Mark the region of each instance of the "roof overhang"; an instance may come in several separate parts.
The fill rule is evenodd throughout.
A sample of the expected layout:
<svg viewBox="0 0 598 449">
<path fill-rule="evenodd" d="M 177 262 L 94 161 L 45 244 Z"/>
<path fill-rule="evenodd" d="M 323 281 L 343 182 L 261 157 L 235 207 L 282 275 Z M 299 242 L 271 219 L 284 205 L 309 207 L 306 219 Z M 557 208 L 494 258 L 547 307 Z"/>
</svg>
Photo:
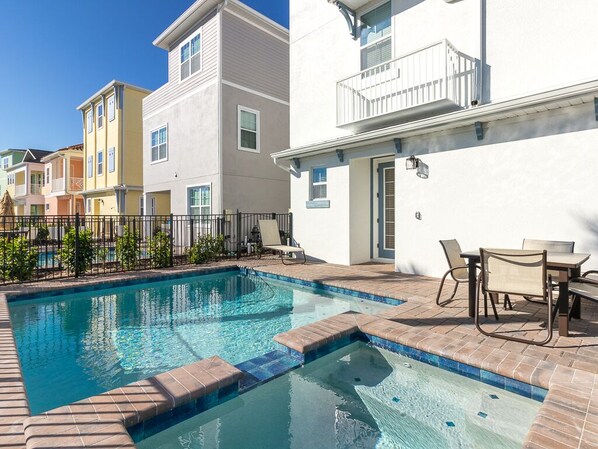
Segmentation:
<svg viewBox="0 0 598 449">
<path fill-rule="evenodd" d="M 163 49 L 167 50 L 186 33 L 189 29 L 220 4 L 224 0 L 199 0 L 194 3 L 163 32 L 153 41 L 153 45 Z"/>
<path fill-rule="evenodd" d="M 84 110 L 92 103 L 103 95 L 109 94 L 110 91 L 116 86 L 123 86 L 147 93 L 151 93 L 152 91 L 144 88 L 127 83 L 116 80 L 112 80 L 107 84 L 82 103 L 75 109 L 80 110 Z"/>
<path fill-rule="evenodd" d="M 276 161 L 315 155 L 336 151 L 338 149 L 348 149 L 390 141 L 396 138 L 405 138 L 473 125 L 477 122 L 486 122 L 535 114 L 551 110 L 573 106 L 585 103 L 592 103 L 598 95 L 598 79 L 582 83 L 530 95 L 488 104 L 419 120 L 311 144 L 274 153 L 270 156 Z"/>
</svg>

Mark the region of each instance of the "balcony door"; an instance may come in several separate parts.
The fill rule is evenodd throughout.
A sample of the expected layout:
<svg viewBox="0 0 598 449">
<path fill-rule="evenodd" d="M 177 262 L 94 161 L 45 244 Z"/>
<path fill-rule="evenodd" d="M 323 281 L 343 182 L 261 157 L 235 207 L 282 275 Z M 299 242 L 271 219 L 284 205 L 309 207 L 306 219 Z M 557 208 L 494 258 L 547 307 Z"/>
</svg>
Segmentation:
<svg viewBox="0 0 598 449">
<path fill-rule="evenodd" d="M 395 259 L 395 162 L 391 162 L 379 164 L 378 169 L 378 258 Z"/>
</svg>

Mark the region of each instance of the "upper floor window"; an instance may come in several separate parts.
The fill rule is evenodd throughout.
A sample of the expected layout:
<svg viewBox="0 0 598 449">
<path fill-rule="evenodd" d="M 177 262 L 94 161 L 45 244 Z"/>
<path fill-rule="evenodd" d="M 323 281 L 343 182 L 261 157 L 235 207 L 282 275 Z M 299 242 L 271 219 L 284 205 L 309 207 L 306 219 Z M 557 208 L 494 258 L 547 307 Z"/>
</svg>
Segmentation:
<svg viewBox="0 0 598 449">
<path fill-rule="evenodd" d="M 98 128 L 102 128 L 103 127 L 104 119 L 104 104 L 102 103 L 97 106 L 97 124 Z"/>
<path fill-rule="evenodd" d="M 50 184 L 50 167 L 47 167 L 46 170 L 46 183 L 47 185 Z"/>
<path fill-rule="evenodd" d="M 7 157 L 3 157 L 2 160 L 2 168 L 4 169 L 8 168 L 9 164 L 9 158 Z"/>
<path fill-rule="evenodd" d="M 317 168 L 312 168 L 312 178 L 311 199 L 314 200 L 327 199 L 327 169 L 324 167 Z"/>
<path fill-rule="evenodd" d="M 108 172 L 111 173 L 115 171 L 115 149 L 116 148 L 112 147 L 108 149 Z"/>
<path fill-rule="evenodd" d="M 93 132 L 93 109 L 90 109 L 87 113 L 86 117 L 87 125 L 87 132 L 89 133 Z"/>
<path fill-rule="evenodd" d="M 87 159 L 87 177 L 89 178 L 93 177 L 93 157 L 91 154 Z"/>
<path fill-rule="evenodd" d="M 252 110 L 241 106 L 238 107 L 238 148 L 241 150 L 247 150 L 256 152 L 260 152 L 260 115 L 259 111 Z"/>
<path fill-rule="evenodd" d="M 103 163 L 104 163 L 103 159 L 103 154 L 104 154 L 103 150 L 102 150 L 98 152 L 97 157 L 97 175 L 99 176 L 103 175 Z"/>
<path fill-rule="evenodd" d="M 201 70 L 201 34 L 197 33 L 181 45 L 180 50 L 180 79 L 183 80 L 195 73 Z"/>
<path fill-rule="evenodd" d="M 391 19 L 391 3 L 388 2 L 361 16 L 361 31 L 360 35 L 361 53 L 361 70 L 365 70 L 391 60 L 392 56 L 392 39 L 391 34 L 392 30 Z"/>
<path fill-rule="evenodd" d="M 15 174 L 13 173 L 9 173 L 7 177 L 7 183 L 8 185 L 12 185 L 15 184 Z"/>
<path fill-rule="evenodd" d="M 107 102 L 108 108 L 108 119 L 111 123 L 115 118 L 115 96 L 113 95 L 108 98 Z"/>
<path fill-rule="evenodd" d="M 168 156 L 167 144 L 168 136 L 167 130 L 167 126 L 163 126 L 163 127 L 151 132 L 151 162 L 157 162 L 166 160 Z"/>
</svg>

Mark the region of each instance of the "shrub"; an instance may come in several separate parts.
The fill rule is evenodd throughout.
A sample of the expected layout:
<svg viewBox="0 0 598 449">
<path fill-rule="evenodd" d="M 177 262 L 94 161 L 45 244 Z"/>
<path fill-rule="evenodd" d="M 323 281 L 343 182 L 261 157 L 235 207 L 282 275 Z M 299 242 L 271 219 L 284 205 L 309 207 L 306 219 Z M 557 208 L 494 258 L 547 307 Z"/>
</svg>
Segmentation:
<svg viewBox="0 0 598 449">
<path fill-rule="evenodd" d="M 38 261 L 38 252 L 36 248 L 30 246 L 25 237 L 17 237 L 12 239 L 0 238 L 0 273 L 3 279 L 8 280 L 13 280 L 24 281 L 32 278 Z"/>
<path fill-rule="evenodd" d="M 44 224 L 40 224 L 37 228 L 37 234 L 34 243 L 38 244 L 43 243 L 44 243 L 49 239 L 50 235 L 49 231 L 48 226 Z"/>
<path fill-rule="evenodd" d="M 215 237 L 209 234 L 205 235 L 199 237 L 189 251 L 189 259 L 191 263 L 196 264 L 206 263 L 212 259 L 215 259 L 219 255 L 223 253 L 224 245 L 224 239 L 223 235 L 218 235 Z"/>
<path fill-rule="evenodd" d="M 57 255 L 60 262 L 69 272 L 83 274 L 91 268 L 94 254 L 92 235 L 91 230 L 80 230 L 78 236 L 78 247 L 76 252 L 76 232 L 74 227 L 69 227 L 62 240 L 62 246 L 58 251 Z"/>
<path fill-rule="evenodd" d="M 138 232 L 131 230 L 128 226 L 124 226 L 122 236 L 117 238 L 116 245 L 116 259 L 120 262 L 124 269 L 129 270 L 134 269 L 141 255 L 141 251 L 138 243 L 140 239 Z"/>
<path fill-rule="evenodd" d="M 153 268 L 162 268 L 170 266 L 171 262 L 170 241 L 169 235 L 161 231 L 155 233 L 149 245 L 149 254 Z"/>
</svg>

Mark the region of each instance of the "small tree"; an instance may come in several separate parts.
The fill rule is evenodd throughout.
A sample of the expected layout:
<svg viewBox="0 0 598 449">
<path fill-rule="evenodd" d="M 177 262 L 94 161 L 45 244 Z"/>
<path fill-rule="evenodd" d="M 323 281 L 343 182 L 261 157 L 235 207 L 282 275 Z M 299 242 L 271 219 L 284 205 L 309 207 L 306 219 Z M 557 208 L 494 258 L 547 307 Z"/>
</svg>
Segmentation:
<svg viewBox="0 0 598 449">
<path fill-rule="evenodd" d="M 160 230 L 154 234 L 149 246 L 149 255 L 151 259 L 152 268 L 162 268 L 170 266 L 171 257 L 170 246 L 170 236 Z"/>
<path fill-rule="evenodd" d="M 212 236 L 211 234 L 207 234 L 198 237 L 197 241 L 194 244 L 189 250 L 189 259 L 191 263 L 196 264 L 206 263 L 207 262 L 218 257 L 223 251 L 224 239 L 223 235 Z"/>
<path fill-rule="evenodd" d="M 76 231 L 74 227 L 69 227 L 62 241 L 62 246 L 58 251 L 58 258 L 61 263 L 68 271 L 83 274 L 91 268 L 94 255 L 92 234 L 90 230 L 80 230 L 78 234 L 78 246 L 76 249 Z"/>
<path fill-rule="evenodd" d="M 38 260 L 38 252 L 36 248 L 30 246 L 29 243 L 25 237 L 17 237 L 12 239 L 0 238 L 0 271 L 1 275 L 4 280 L 16 280 L 21 281 L 30 280 L 33 276 Z"/>
<path fill-rule="evenodd" d="M 123 235 L 117 238 L 116 243 L 116 258 L 125 270 L 133 270 L 137 264 L 141 254 L 140 248 L 138 244 L 140 239 L 138 232 L 131 230 L 128 226 L 124 226 Z"/>
</svg>

